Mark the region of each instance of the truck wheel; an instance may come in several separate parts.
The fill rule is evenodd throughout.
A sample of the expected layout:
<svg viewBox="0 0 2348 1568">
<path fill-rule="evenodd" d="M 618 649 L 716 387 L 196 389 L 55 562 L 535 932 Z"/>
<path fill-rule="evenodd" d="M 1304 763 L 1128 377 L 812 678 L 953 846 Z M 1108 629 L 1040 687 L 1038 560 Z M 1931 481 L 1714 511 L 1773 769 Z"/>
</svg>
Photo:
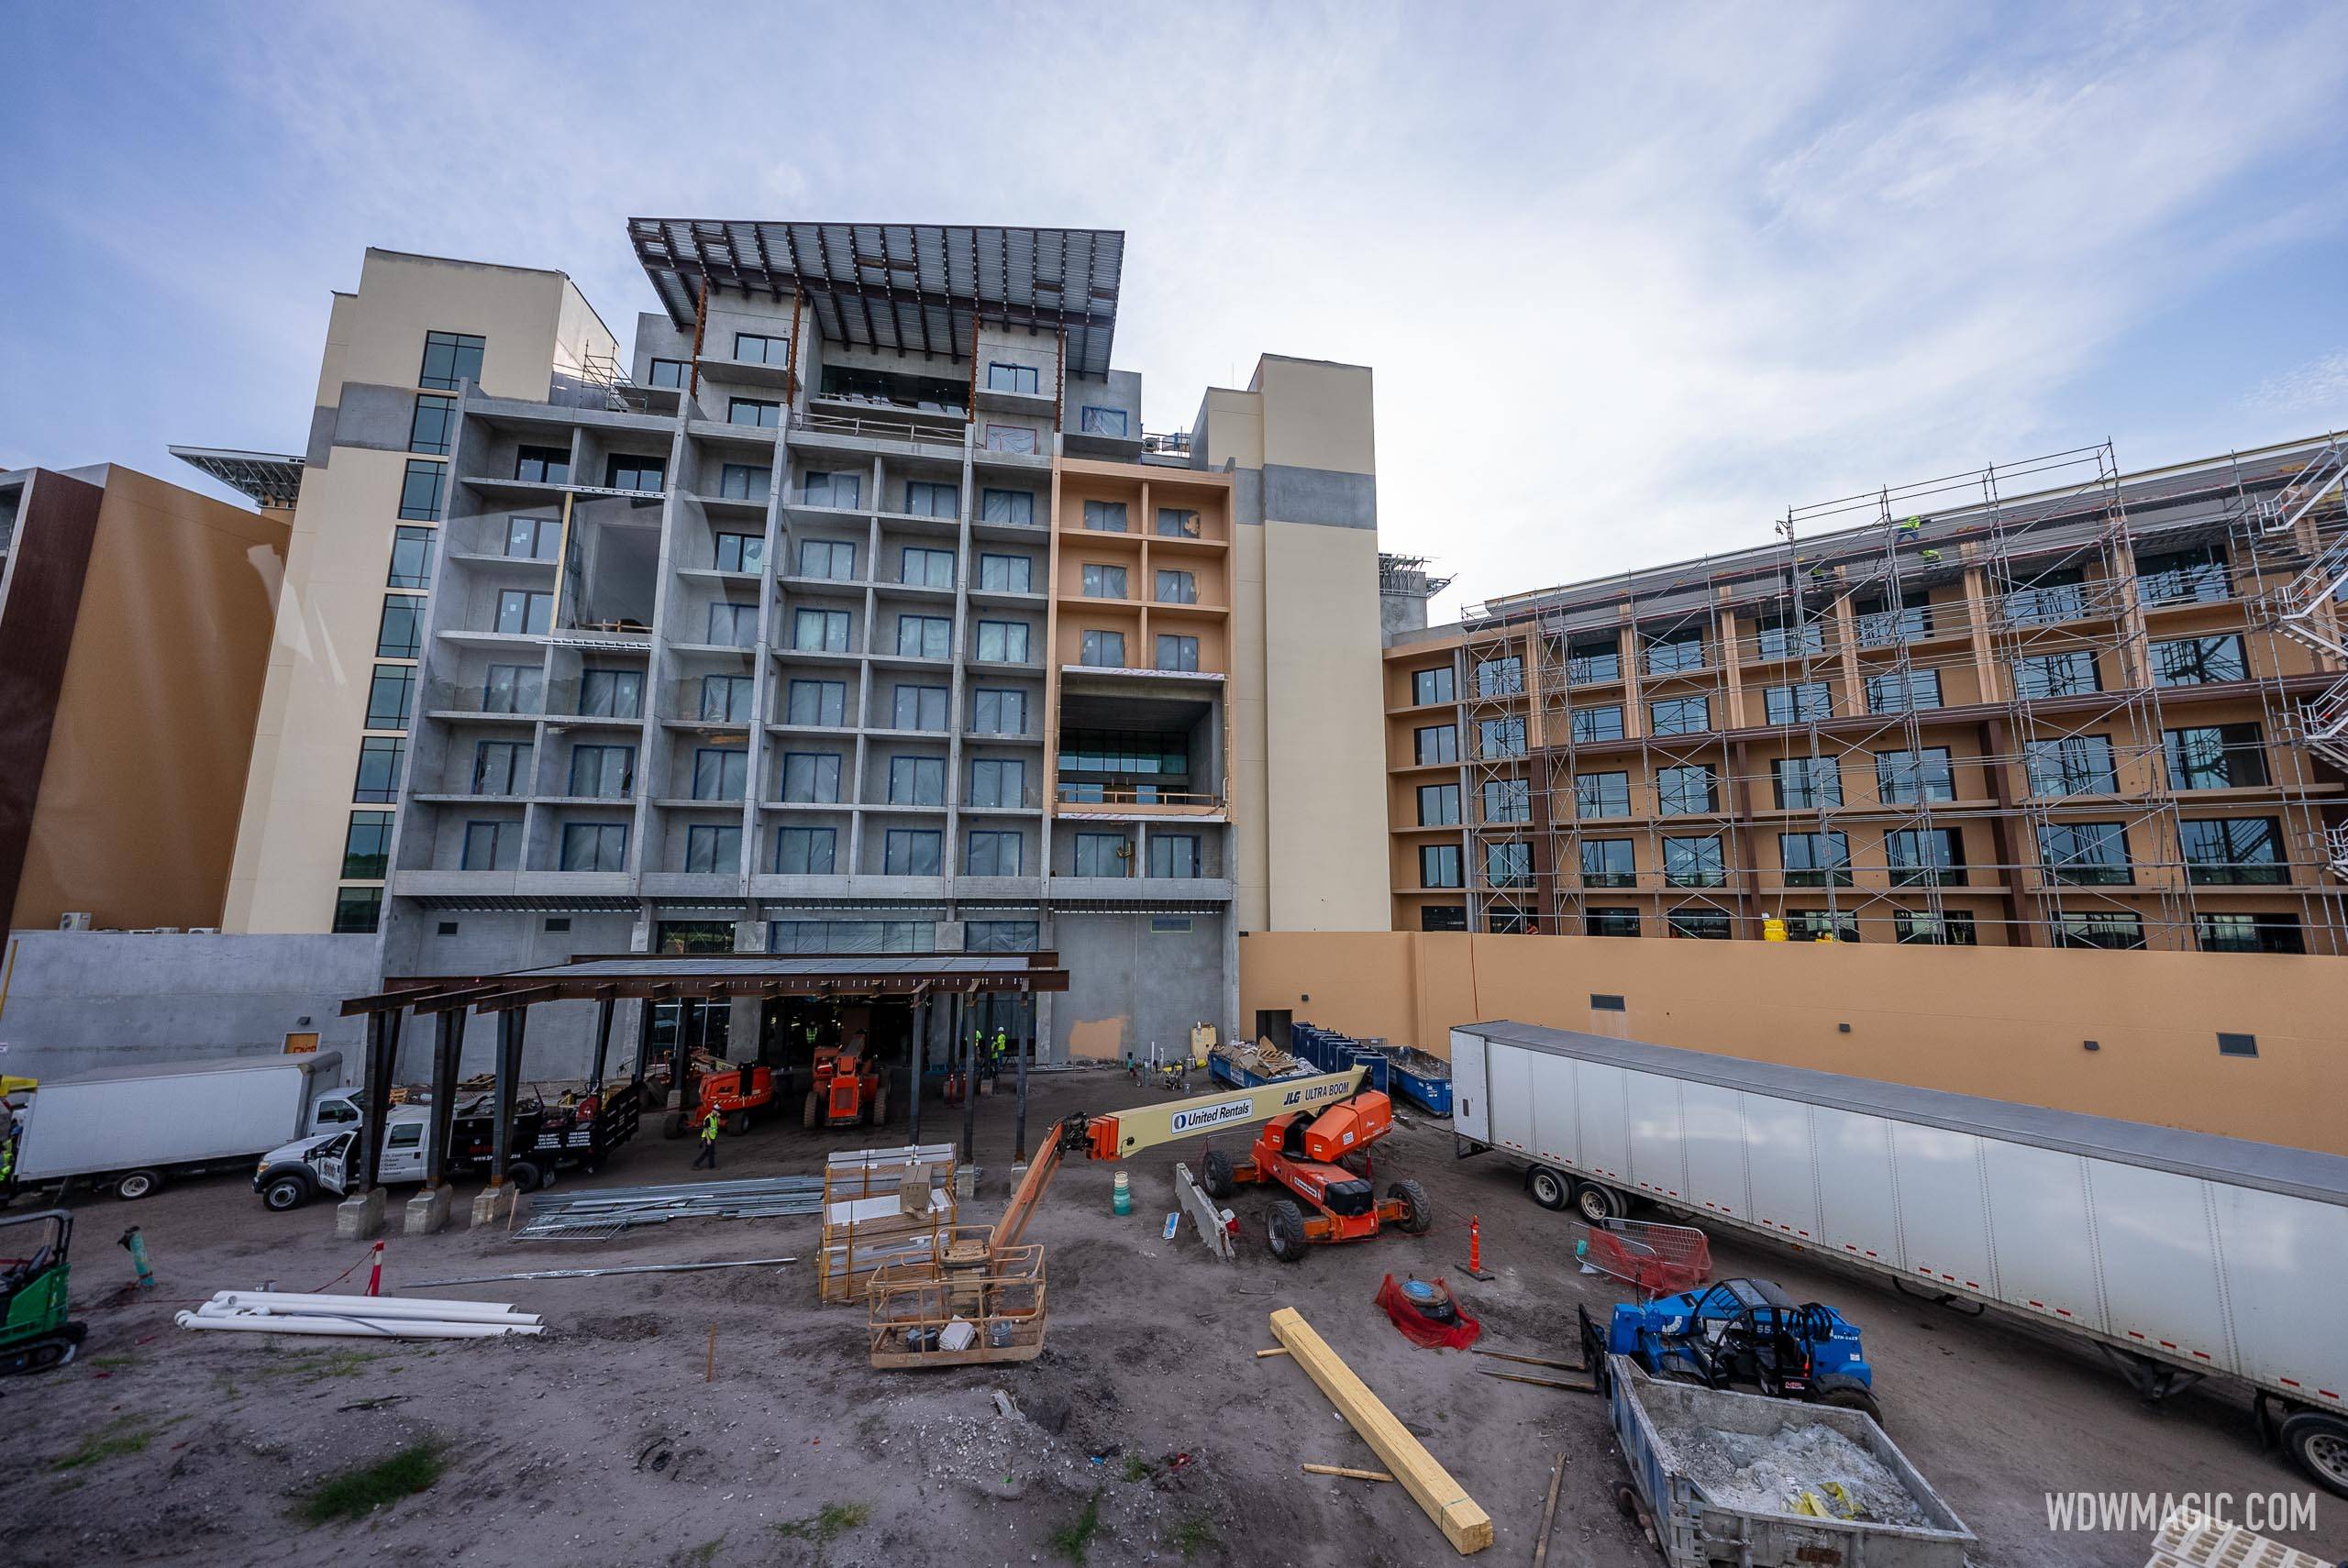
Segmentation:
<svg viewBox="0 0 2348 1568">
<path fill-rule="evenodd" d="M 1222 1150 L 1211 1148 L 1205 1153 L 1202 1165 L 1203 1188 L 1210 1198 L 1219 1200 L 1228 1198 L 1235 1188 L 1234 1169 L 1230 1156 Z"/>
<path fill-rule="evenodd" d="M 1812 1402 L 1833 1408 L 1861 1411 L 1879 1426 L 1884 1425 L 1880 1406 L 1870 1390 L 1855 1379 L 1836 1375 L 1829 1375 L 1818 1379 L 1811 1392 Z"/>
<path fill-rule="evenodd" d="M 1414 1180 L 1404 1180 L 1390 1185 L 1388 1196 L 1401 1202 L 1404 1212 L 1399 1227 L 1407 1234 L 1423 1234 L 1431 1229 L 1434 1220 L 1432 1206 L 1422 1185 Z"/>
<path fill-rule="evenodd" d="M 815 1130 L 818 1120 L 818 1092 L 811 1088 L 804 1099 L 803 1112 L 803 1130 Z"/>
<path fill-rule="evenodd" d="M 272 1179 L 264 1188 L 262 1194 L 265 1209 L 274 1212 L 286 1212 L 302 1206 L 313 1196 L 310 1183 L 299 1176 L 288 1175 Z"/>
<path fill-rule="evenodd" d="M 537 1190 L 542 1180 L 540 1173 L 536 1165 L 526 1160 L 515 1160 L 508 1165 L 508 1180 L 517 1192 L 526 1194 Z"/>
<path fill-rule="evenodd" d="M 1557 1210 L 1566 1208 L 1571 1195 L 1571 1181 L 1560 1173 L 1545 1166 L 1534 1165 L 1527 1174 L 1527 1188 L 1534 1200 L 1544 1209 Z"/>
<path fill-rule="evenodd" d="M 1600 1225 L 1623 1217 L 1626 1206 L 1622 1197 L 1611 1188 L 1591 1182 L 1582 1182 L 1577 1188 L 1574 1197 L 1576 1209 L 1585 1220 L 1593 1225 Z"/>
<path fill-rule="evenodd" d="M 2312 1479 L 2336 1496 L 2348 1496 L 2348 1420 L 2321 1411 L 2303 1411 L 2286 1419 L 2280 1430 L 2280 1441 L 2286 1453 Z"/>
<path fill-rule="evenodd" d="M 114 1195 L 120 1200 L 133 1201 L 149 1197 L 162 1187 L 164 1179 L 160 1172 L 149 1168 L 127 1172 L 116 1180 Z"/>
<path fill-rule="evenodd" d="M 751 1114 L 747 1109 L 729 1113 L 725 1117 L 723 1124 L 725 1132 L 730 1135 L 738 1136 L 748 1132 L 751 1124 Z"/>
<path fill-rule="evenodd" d="M 1267 1239 L 1268 1250 L 1276 1260 L 1291 1264 L 1301 1261 L 1308 1245 L 1302 1212 L 1294 1202 L 1284 1199 L 1273 1204 L 1267 1219 Z"/>
</svg>

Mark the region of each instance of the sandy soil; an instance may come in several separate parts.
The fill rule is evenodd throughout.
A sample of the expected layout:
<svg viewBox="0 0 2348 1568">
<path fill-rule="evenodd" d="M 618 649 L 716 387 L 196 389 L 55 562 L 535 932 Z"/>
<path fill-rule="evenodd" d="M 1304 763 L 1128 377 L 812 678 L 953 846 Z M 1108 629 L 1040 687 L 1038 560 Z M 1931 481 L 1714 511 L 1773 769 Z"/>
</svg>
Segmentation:
<svg viewBox="0 0 2348 1568">
<path fill-rule="evenodd" d="M 1574 1268 L 1566 1218 L 1536 1209 L 1497 1159 L 1454 1162 L 1447 1129 L 1421 1118 L 1380 1147 L 1377 1177 L 1423 1180 L 1441 1213 L 1433 1233 L 1322 1250 L 1289 1267 L 1261 1251 L 1262 1191 L 1235 1201 L 1249 1233 L 1235 1265 L 1209 1262 L 1193 1238 L 1160 1242 L 1177 1149 L 1134 1166 L 1135 1214 L 1111 1214 L 1111 1165 L 1066 1167 L 1028 1233 L 1047 1245 L 1053 1316 L 1047 1354 L 1030 1366 L 879 1374 L 864 1364 L 861 1314 L 816 1305 L 811 1268 L 519 1283 L 435 1293 L 517 1302 L 551 1324 L 542 1340 L 380 1344 L 180 1331 L 171 1313 L 227 1286 L 321 1286 L 364 1253 L 333 1238 L 327 1206 L 273 1217 L 234 1178 L 190 1183 L 137 1205 L 84 1201 L 76 1240 L 75 1310 L 91 1327 L 83 1359 L 61 1373 L 0 1382 L 9 1561 L 25 1568 L 107 1563 L 310 1565 L 335 1554 L 478 1564 L 892 1564 L 1054 1563 L 1096 1500 L 1087 1562 L 1382 1567 L 1450 1560 L 1439 1533 L 1397 1486 L 1301 1475 L 1302 1460 L 1376 1469 L 1378 1461 L 1289 1359 L 1257 1359 L 1273 1307 L 1298 1307 L 1494 1518 L 1493 1562 L 1529 1562 L 1553 1455 L 1567 1473 L 1548 1562 L 1567 1568 L 1654 1562 L 1611 1501 L 1624 1473 L 1595 1399 L 1479 1376 L 1483 1359 L 1414 1348 L 1371 1302 L 1385 1272 L 1445 1275 L 1485 1326 L 1484 1346 L 1570 1358 L 1574 1304 L 1602 1309 L 1614 1289 Z M 2244 1400 L 2199 1391 L 2148 1411 L 2084 1350 L 1924 1306 L 1786 1253 L 1715 1243 L 1719 1271 L 1776 1276 L 1800 1299 L 1829 1299 L 1863 1326 L 1892 1435 L 1982 1540 L 1977 1562 L 2002 1565 L 2142 1564 L 2142 1537 L 2048 1534 L 2046 1490 L 2298 1491 L 2307 1484 L 2254 1447 Z M 813 1220 L 680 1224 L 595 1243 L 515 1243 L 502 1230 L 390 1241 L 386 1284 L 516 1269 L 813 1253 Z M 444 1442 L 453 1463 L 437 1485 L 356 1523 L 308 1526 L 292 1510 L 319 1479 L 428 1437 Z M 815 1169 L 828 1150 L 892 1140 L 768 1123 L 724 1145 L 720 1177 Z M 1118 1075 L 1044 1077 L 1029 1121 L 1147 1099 Z M 980 1194 L 965 1216 L 991 1219 L 1008 1189 L 1011 1103 L 980 1101 Z M 598 1186 L 688 1179 L 689 1145 L 647 1137 L 606 1166 Z M 130 1267 L 114 1237 L 134 1220 L 144 1228 L 162 1299 L 121 1301 Z M 2348 1543 L 2348 1503 L 2324 1496 L 2309 1551 Z M 1460 1277 L 1469 1215 L 1482 1217 L 1488 1285 Z M 924 1136 L 947 1136 L 948 1113 L 930 1104 Z"/>
</svg>

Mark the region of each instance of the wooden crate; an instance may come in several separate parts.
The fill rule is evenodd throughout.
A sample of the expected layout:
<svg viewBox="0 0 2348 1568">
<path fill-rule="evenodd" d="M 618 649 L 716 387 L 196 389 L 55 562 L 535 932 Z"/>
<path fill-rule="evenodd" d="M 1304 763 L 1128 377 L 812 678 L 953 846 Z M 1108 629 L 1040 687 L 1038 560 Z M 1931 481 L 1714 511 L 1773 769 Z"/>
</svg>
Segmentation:
<svg viewBox="0 0 2348 1568">
<path fill-rule="evenodd" d="M 869 1358 L 873 1367 L 890 1369 L 1030 1362 L 1042 1353 L 1047 1320 L 1046 1276 L 1041 1245 L 1026 1245 L 994 1251 L 985 1228 L 961 1228 L 947 1239 L 947 1256 L 975 1245 L 973 1259 L 967 1266 L 923 1265 L 890 1267 L 874 1272 L 868 1287 Z M 967 1349 L 945 1350 L 940 1342 L 957 1320 L 969 1324 L 975 1336 Z"/>
<path fill-rule="evenodd" d="M 819 1300 L 828 1304 L 859 1301 L 875 1273 L 886 1267 L 930 1265 L 941 1258 L 947 1237 L 954 1231 L 958 1208 L 951 1186 L 934 1184 L 943 1167 L 930 1162 L 896 1165 L 835 1165 L 826 1168 L 823 1201 L 823 1220 L 818 1264 Z M 916 1197 L 908 1213 L 909 1181 L 925 1185 L 930 1197 L 925 1208 Z"/>
</svg>

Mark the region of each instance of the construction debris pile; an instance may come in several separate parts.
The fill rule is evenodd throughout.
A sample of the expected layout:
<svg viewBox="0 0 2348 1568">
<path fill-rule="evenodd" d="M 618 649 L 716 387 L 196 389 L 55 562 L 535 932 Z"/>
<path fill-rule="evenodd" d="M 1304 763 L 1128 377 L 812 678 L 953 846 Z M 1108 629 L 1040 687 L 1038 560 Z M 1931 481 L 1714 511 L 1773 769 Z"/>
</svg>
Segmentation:
<svg viewBox="0 0 2348 1568">
<path fill-rule="evenodd" d="M 1217 1045 L 1213 1053 L 1246 1074 L 1259 1077 L 1284 1077 L 1312 1074 L 1316 1069 L 1265 1038 L 1252 1043 L 1232 1043 Z"/>
<path fill-rule="evenodd" d="M 1933 1522 L 1892 1472 L 1860 1446 L 1829 1426 L 1787 1424 L 1767 1434 L 1749 1434 L 1695 1427 L 1663 1428 L 1661 1435 L 1678 1456 L 1678 1467 L 1710 1496 L 1723 1507 L 1910 1527 L 1926 1527 Z"/>
<path fill-rule="evenodd" d="M 538 1315 L 518 1312 L 508 1303 L 257 1291 L 220 1291 L 193 1311 L 180 1311 L 174 1320 L 183 1329 L 394 1339 L 458 1339 L 542 1334 L 544 1327 Z"/>
</svg>

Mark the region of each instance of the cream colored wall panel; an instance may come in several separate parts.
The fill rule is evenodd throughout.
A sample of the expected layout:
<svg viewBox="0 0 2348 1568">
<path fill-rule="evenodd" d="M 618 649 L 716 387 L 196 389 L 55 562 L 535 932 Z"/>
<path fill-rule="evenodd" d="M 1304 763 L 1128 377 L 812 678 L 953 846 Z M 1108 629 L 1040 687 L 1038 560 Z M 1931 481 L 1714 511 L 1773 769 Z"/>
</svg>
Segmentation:
<svg viewBox="0 0 2348 1568">
<path fill-rule="evenodd" d="M 1359 474 L 1375 473 L 1372 375 L 1368 368 L 1266 355 L 1259 363 L 1255 382 L 1263 394 L 1262 462 L 1268 464 Z"/>
<path fill-rule="evenodd" d="M 362 268 L 359 305 L 353 315 L 342 380 L 391 386 L 413 386 L 421 366 L 425 332 L 437 330 L 481 335 L 486 339 L 481 386 L 489 395 L 538 401 L 547 397 L 566 280 L 559 273 L 401 255 L 371 248 Z"/>
</svg>

